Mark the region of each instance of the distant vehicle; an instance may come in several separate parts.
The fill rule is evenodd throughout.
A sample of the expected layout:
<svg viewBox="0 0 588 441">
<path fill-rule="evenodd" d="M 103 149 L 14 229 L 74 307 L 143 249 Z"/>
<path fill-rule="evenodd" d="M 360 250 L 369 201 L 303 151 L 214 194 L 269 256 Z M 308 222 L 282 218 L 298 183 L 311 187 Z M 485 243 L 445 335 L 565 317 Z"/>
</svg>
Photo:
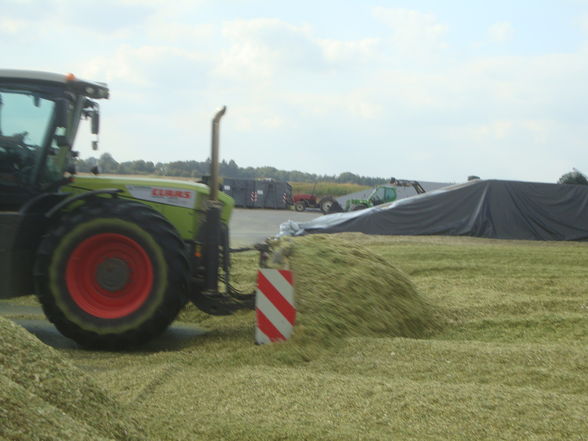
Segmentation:
<svg viewBox="0 0 588 441">
<path fill-rule="evenodd" d="M 407 187 L 412 186 L 418 194 L 426 193 L 424 189 L 418 181 L 398 180 L 394 178 L 391 178 L 389 184 L 380 185 L 375 188 L 367 199 L 350 199 L 346 201 L 345 207 L 345 211 L 355 211 L 395 201 L 397 197 L 396 187 Z"/>
<path fill-rule="evenodd" d="M 387 185 L 380 185 L 374 189 L 367 199 L 350 199 L 346 201 L 345 207 L 345 211 L 355 211 L 360 210 L 396 200 L 397 196 L 396 190 L 394 187 Z"/>
<path fill-rule="evenodd" d="M 292 200 L 295 210 L 299 212 L 304 212 L 307 208 L 311 208 L 320 209 L 324 215 L 332 211 L 332 207 L 338 204 L 335 199 L 331 196 L 326 196 L 320 199 L 315 195 L 316 181 L 311 194 L 303 193 L 293 195 Z"/>
</svg>

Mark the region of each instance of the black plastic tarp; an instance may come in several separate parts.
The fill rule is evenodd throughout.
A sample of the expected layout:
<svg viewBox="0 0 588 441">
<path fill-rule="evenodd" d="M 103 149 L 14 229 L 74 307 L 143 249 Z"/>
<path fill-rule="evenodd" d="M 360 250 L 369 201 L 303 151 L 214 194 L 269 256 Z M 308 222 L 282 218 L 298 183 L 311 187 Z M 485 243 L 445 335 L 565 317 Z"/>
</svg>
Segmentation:
<svg viewBox="0 0 588 441">
<path fill-rule="evenodd" d="M 393 235 L 442 235 L 471 236 L 506 239 L 545 240 L 567 240 L 588 241 L 588 186 L 491 180 L 477 180 L 462 184 L 443 188 L 431 192 L 356 212 L 331 214 L 305 223 L 287 222 L 281 226 L 281 235 L 296 235 L 314 233 L 360 232 L 368 234 Z"/>
</svg>

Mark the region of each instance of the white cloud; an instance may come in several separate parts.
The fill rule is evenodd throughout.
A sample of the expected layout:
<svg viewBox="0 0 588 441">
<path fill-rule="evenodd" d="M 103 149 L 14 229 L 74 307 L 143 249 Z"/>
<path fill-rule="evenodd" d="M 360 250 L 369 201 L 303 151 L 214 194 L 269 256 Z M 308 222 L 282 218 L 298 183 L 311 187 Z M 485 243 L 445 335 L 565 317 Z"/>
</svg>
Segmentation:
<svg viewBox="0 0 588 441">
<path fill-rule="evenodd" d="M 120 0 L 86 0 L 79 2 L 72 2 L 68 0 L 50 0 L 54 3 L 56 12 L 67 25 L 86 31 L 91 31 L 99 33 L 103 33 L 122 32 L 126 35 L 130 28 L 143 24 L 155 11 L 153 7 L 145 3 L 135 2 Z"/>
<path fill-rule="evenodd" d="M 498 43 L 503 43 L 508 41 L 512 39 L 514 32 L 513 26 L 510 22 L 505 21 L 492 24 L 488 30 L 488 34 L 490 41 Z"/>
<path fill-rule="evenodd" d="M 322 67 L 324 60 L 322 51 L 310 34 L 310 29 L 289 24 L 277 19 L 254 19 L 252 20 L 239 20 L 225 23 L 223 27 L 223 35 L 227 40 L 230 46 L 222 54 L 222 61 L 218 67 L 218 72 L 224 75 L 235 78 L 270 78 L 278 72 L 283 72 L 287 70 L 311 70 Z"/>
<path fill-rule="evenodd" d="M 447 47 L 444 37 L 448 30 L 448 26 L 438 22 L 437 18 L 431 13 L 424 13 L 420 11 L 396 8 L 388 8 L 378 7 L 374 9 L 373 13 L 376 18 L 389 26 L 392 32 L 391 42 L 394 47 L 402 53 L 407 54 L 420 54 L 443 49 Z"/>
<path fill-rule="evenodd" d="M 211 40 L 215 37 L 216 30 L 214 25 L 210 24 L 193 24 L 175 23 L 171 26 L 169 23 L 156 21 L 157 22 L 148 27 L 147 31 L 150 37 L 158 41 L 162 41 L 182 47 L 198 45 L 199 42 L 207 42 Z"/>
<path fill-rule="evenodd" d="M 167 90 L 179 87 L 190 87 L 199 82 L 210 61 L 204 55 L 170 46 L 144 46 L 140 47 L 122 46 L 112 55 L 93 57 L 78 70 L 86 77 L 102 78 L 109 82 L 116 81 L 143 88 L 148 88 L 165 86 Z"/>
<path fill-rule="evenodd" d="M 16 36 L 24 32 L 28 27 L 28 23 L 23 20 L 7 18 L 0 18 L 0 33 L 9 34 Z"/>
<path fill-rule="evenodd" d="M 318 42 L 324 52 L 325 57 L 330 63 L 339 64 L 361 64 L 376 61 L 377 57 L 381 54 L 381 40 L 377 38 L 366 38 L 355 41 L 345 41 L 330 39 L 325 39 Z"/>
<path fill-rule="evenodd" d="M 583 31 L 588 34 L 588 14 L 584 14 L 576 19 L 576 22 Z"/>
</svg>

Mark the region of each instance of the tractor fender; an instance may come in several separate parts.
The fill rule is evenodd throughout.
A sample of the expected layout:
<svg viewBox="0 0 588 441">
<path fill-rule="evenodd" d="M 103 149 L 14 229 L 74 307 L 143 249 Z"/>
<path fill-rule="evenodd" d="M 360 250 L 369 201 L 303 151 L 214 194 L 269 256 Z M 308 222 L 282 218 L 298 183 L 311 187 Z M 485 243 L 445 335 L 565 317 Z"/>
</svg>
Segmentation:
<svg viewBox="0 0 588 441">
<path fill-rule="evenodd" d="M 51 219 L 55 217 L 55 215 L 65 208 L 73 203 L 95 197 L 95 196 L 103 194 L 108 194 L 116 197 L 118 193 L 122 192 L 122 189 L 113 188 L 111 189 L 102 189 L 90 191 L 78 194 L 74 196 L 69 197 L 61 201 L 44 214 L 46 218 Z"/>
</svg>

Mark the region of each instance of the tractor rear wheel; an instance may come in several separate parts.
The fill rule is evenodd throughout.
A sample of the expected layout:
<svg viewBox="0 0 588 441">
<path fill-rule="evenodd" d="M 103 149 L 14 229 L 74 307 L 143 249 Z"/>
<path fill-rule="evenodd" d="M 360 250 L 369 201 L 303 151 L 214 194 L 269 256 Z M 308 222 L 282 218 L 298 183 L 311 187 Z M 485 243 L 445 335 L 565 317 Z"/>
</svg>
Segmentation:
<svg viewBox="0 0 588 441">
<path fill-rule="evenodd" d="M 327 214 L 331 212 L 333 207 L 333 206 L 338 203 L 331 197 L 329 196 L 322 198 L 319 204 L 320 208 L 323 213 L 323 214 Z"/>
<path fill-rule="evenodd" d="M 302 212 L 305 211 L 306 207 L 306 206 L 305 202 L 301 201 L 297 201 L 294 206 L 296 211 L 298 212 Z"/>
<path fill-rule="evenodd" d="M 160 214 L 146 205 L 119 199 L 95 198 L 73 212 L 63 215 L 58 226 L 43 239 L 38 251 L 36 267 L 36 283 L 37 293 L 47 317 L 61 333 L 83 346 L 106 349 L 128 348 L 145 342 L 163 332 L 175 318 L 187 299 L 188 277 L 188 263 L 183 243 L 174 227 Z"/>
</svg>

